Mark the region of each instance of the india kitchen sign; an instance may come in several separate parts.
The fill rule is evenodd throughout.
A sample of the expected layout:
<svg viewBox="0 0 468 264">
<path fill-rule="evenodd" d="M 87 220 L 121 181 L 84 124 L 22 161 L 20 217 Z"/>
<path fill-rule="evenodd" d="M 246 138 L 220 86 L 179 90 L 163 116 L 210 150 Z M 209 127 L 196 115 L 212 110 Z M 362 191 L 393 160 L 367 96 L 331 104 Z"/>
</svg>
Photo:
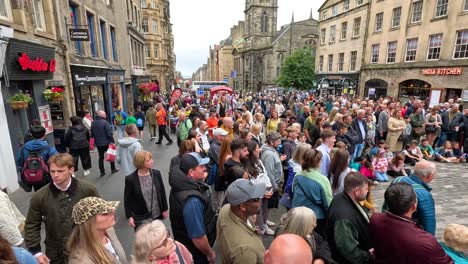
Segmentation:
<svg viewBox="0 0 468 264">
<path fill-rule="evenodd" d="M 423 75 L 461 75 L 463 71 L 463 69 L 461 68 L 430 68 L 426 69 L 423 69 L 422 72 Z"/>
</svg>

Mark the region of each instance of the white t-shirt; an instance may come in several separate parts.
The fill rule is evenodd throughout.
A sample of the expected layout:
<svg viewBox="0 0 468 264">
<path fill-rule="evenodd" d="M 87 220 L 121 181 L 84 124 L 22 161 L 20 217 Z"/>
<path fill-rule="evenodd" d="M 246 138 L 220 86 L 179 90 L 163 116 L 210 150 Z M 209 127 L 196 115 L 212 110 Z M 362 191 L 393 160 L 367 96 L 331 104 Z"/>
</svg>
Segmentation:
<svg viewBox="0 0 468 264">
<path fill-rule="evenodd" d="M 119 259 L 119 258 L 117 254 L 116 253 L 115 249 L 114 249 L 110 240 L 106 238 L 107 244 L 106 242 L 105 247 L 118 261 Z"/>
</svg>

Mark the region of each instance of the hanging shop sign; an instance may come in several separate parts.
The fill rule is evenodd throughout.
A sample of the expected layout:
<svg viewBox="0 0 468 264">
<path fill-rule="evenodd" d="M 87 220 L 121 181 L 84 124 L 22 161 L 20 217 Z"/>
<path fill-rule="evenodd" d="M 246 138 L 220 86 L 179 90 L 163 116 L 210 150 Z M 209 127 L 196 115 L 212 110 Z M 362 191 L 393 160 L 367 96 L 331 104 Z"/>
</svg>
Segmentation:
<svg viewBox="0 0 468 264">
<path fill-rule="evenodd" d="M 35 59 L 31 59 L 27 53 L 20 53 L 22 54 L 18 57 L 18 61 L 20 65 L 22 70 L 25 71 L 30 70 L 36 72 L 48 72 L 55 73 L 56 63 L 55 59 L 52 59 L 48 62 L 43 60 L 45 59 L 41 57 L 36 57 Z"/>
<path fill-rule="evenodd" d="M 461 75 L 463 71 L 463 69 L 461 68 L 430 68 L 426 69 L 423 69 L 422 72 L 423 75 Z"/>
<path fill-rule="evenodd" d="M 52 123 L 52 119 L 49 105 L 45 105 L 43 106 L 39 106 L 38 108 L 41 125 L 46 129 L 46 134 L 49 134 L 53 132 L 54 130 Z"/>
<path fill-rule="evenodd" d="M 89 32 L 87 28 L 69 28 L 69 32 L 70 40 L 73 41 L 89 41 Z"/>
</svg>

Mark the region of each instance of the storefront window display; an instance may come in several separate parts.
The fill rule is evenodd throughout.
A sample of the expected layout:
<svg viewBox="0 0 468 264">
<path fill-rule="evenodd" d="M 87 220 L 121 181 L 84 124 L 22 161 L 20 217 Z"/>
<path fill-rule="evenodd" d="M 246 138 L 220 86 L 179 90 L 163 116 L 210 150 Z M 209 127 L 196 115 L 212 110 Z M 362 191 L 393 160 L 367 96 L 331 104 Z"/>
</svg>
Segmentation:
<svg viewBox="0 0 468 264">
<path fill-rule="evenodd" d="M 371 79 L 365 83 L 365 96 L 373 99 L 376 98 L 385 97 L 387 94 L 388 83 L 386 81 L 379 79 Z"/>
<path fill-rule="evenodd" d="M 91 113 L 93 117 L 95 117 L 95 113 L 99 110 L 105 110 L 105 102 L 104 97 L 103 86 L 101 85 L 90 85 L 88 86 L 84 86 L 80 87 L 81 99 L 81 110 L 83 113 L 87 111 Z"/>
<path fill-rule="evenodd" d="M 424 100 L 430 96 L 431 86 L 432 85 L 422 80 L 418 80 L 416 79 L 414 80 L 408 80 L 404 81 L 399 84 L 399 97 L 402 101 L 403 100 L 407 99 L 412 96 L 422 100 Z"/>
<path fill-rule="evenodd" d="M 121 106 L 123 105 L 122 92 L 122 88 L 120 83 L 112 83 L 111 86 L 112 105 L 113 109 L 115 109 L 119 106 Z"/>
</svg>

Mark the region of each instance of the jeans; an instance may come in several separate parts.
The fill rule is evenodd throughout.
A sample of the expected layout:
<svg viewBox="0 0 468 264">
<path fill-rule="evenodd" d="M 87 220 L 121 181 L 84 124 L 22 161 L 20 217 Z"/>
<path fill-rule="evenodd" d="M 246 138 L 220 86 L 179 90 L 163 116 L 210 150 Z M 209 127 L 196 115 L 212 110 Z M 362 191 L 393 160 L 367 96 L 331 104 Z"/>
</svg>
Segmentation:
<svg viewBox="0 0 468 264">
<path fill-rule="evenodd" d="M 355 149 L 354 153 L 353 158 L 359 157 L 361 156 L 364 149 L 364 143 L 359 143 L 361 144 L 355 144 Z M 352 159 L 351 161 L 353 161 Z"/>
<path fill-rule="evenodd" d="M 108 148 L 108 146 L 97 146 L 99 155 L 99 168 L 101 173 L 105 173 L 104 162 L 104 157 L 106 152 Z M 113 172 L 116 168 L 115 167 L 115 163 L 110 161 L 111 169 Z"/>
<path fill-rule="evenodd" d="M 374 175 L 375 175 L 377 181 L 382 182 L 388 182 L 389 180 L 387 175 L 386 172 L 384 172 L 374 171 Z"/>
<path fill-rule="evenodd" d="M 454 141 L 456 140 L 457 132 L 455 131 L 442 131 L 440 137 L 438 141 L 437 146 L 440 147 L 448 140 L 449 141 Z"/>
</svg>

